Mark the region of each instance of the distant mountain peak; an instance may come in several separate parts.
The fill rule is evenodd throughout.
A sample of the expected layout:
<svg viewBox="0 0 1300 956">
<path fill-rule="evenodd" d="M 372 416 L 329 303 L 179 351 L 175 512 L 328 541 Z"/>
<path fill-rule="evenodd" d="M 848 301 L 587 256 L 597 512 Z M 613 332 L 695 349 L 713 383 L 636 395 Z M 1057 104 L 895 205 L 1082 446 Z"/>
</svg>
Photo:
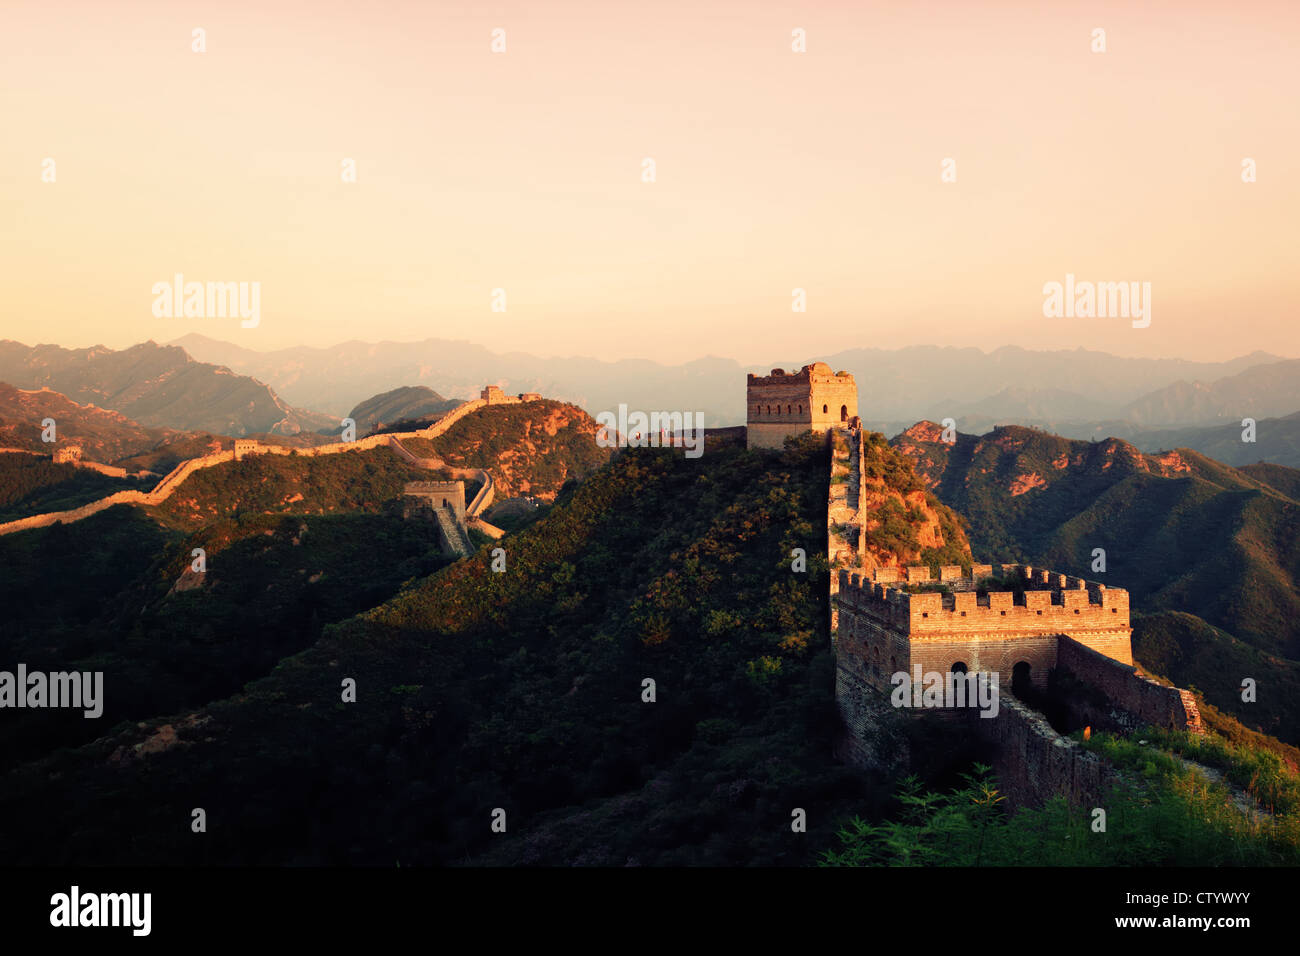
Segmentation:
<svg viewBox="0 0 1300 956">
<path fill-rule="evenodd" d="M 118 411 L 141 425 L 238 436 L 274 430 L 285 435 L 305 430 L 315 431 L 332 426 L 334 418 L 289 406 L 267 385 L 220 365 L 199 361 L 182 348 L 149 340 L 119 351 L 100 346 L 79 351 L 50 345 L 30 347 L 14 342 L 0 346 L 0 380 L 22 388 L 46 388 L 79 403 L 92 402 L 101 407 Z"/>
</svg>

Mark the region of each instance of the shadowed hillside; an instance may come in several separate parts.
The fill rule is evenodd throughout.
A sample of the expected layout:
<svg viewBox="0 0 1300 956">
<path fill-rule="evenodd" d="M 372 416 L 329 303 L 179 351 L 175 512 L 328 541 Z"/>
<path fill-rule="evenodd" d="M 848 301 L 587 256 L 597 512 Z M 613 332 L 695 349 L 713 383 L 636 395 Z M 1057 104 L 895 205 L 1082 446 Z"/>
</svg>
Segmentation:
<svg viewBox="0 0 1300 956">
<path fill-rule="evenodd" d="M 1255 442 L 1242 442 L 1243 428 L 1239 421 L 1219 426 L 1140 431 L 1132 439 L 1143 449 L 1164 449 L 1174 447 L 1193 447 L 1214 460 L 1246 469 L 1256 466 L 1249 463 L 1268 462 L 1294 469 L 1300 465 L 1300 412 L 1281 417 L 1257 419 Z"/>
<path fill-rule="evenodd" d="M 423 386 L 404 386 L 371 397 L 355 406 L 348 415 L 354 420 L 358 435 L 365 435 L 380 427 L 392 426 L 400 422 L 431 421 L 460 404 L 459 400 L 445 398 L 430 388 Z"/>
<path fill-rule="evenodd" d="M 24 454 L 0 453 L 0 523 L 46 512 L 74 509 L 119 491 L 133 489 L 145 491 L 157 483 L 156 477 L 139 479 L 110 477 L 91 470 L 64 463 L 54 463 L 49 457 Z"/>
<path fill-rule="evenodd" d="M 915 816 L 893 801 L 890 782 L 838 764 L 830 751 L 838 729 L 827 620 L 828 569 L 824 555 L 829 459 L 824 443 L 808 435 L 780 453 L 722 445 L 697 461 L 668 450 L 629 450 L 581 483 L 570 482 L 543 519 L 501 540 L 507 569 L 494 573 L 487 548 L 407 586 L 375 608 L 325 627 L 317 641 L 228 697 L 111 727 L 99 740 L 36 759 L 0 778 L 0 814 L 28 824 L 0 832 L 0 853 L 13 862 L 286 863 L 627 865 L 811 863 L 833 842 L 838 824 L 852 813 L 886 829 Z M 228 617 L 215 633 L 202 630 L 223 590 L 229 614 L 281 613 L 266 595 L 365 600 L 357 573 L 378 574 L 402 547 L 378 525 L 331 529 L 329 521 L 382 522 L 382 516 L 250 518 L 169 543 L 166 560 L 143 571 L 156 599 L 181 602 L 177 617 L 199 633 L 180 647 L 196 674 L 211 671 L 216 647 L 264 666 L 279 651 L 230 637 L 247 624 Z M 1201 808 L 1159 805 L 1171 830 L 1150 830 L 1120 848 L 1174 861 L 1219 845 L 1222 832 L 1189 825 Z M 1049 857 L 1070 824 L 1058 815 L 1012 826 L 1025 859 Z M 187 549 L 198 540 L 216 541 L 211 584 L 181 589 Z M 373 536 L 356 568 L 321 563 L 357 553 L 329 543 Z M 122 693 L 126 657 L 105 660 L 107 693 Z M 132 625 L 133 641 L 166 648 L 147 616 Z M 1259 859 L 1269 846 L 1238 834 L 1235 858 Z M 209 831 L 197 841 L 187 825 L 195 805 L 209 812 Z M 798 546 L 809 554 L 807 573 L 792 572 L 788 555 Z M 878 462 L 896 476 L 908 469 L 881 445 Z M 923 751 L 953 757 L 960 748 L 933 737 Z M 794 807 L 807 811 L 808 833 L 790 831 Z M 506 834 L 489 829 L 496 807 L 506 813 Z M 1276 784 L 1289 800 L 1294 781 L 1287 776 Z M 314 540 L 324 549 L 315 560 L 303 558 Z M 344 702 L 342 688 L 355 681 L 355 702 Z M 293 580 L 315 582 L 321 590 L 303 592 Z M 116 508 L 95 521 L 137 514 Z M 49 540 L 21 533 L 14 543 Z M 942 732 L 907 722 L 920 735 Z M 126 562 L 105 561 L 101 575 Z"/>
<path fill-rule="evenodd" d="M 256 514 L 209 524 L 187 535 L 164 529 L 139 510 L 120 505 L 70 526 L 59 525 L 0 537 L 0 563 L 10 571 L 0 578 L 0 605 L 6 609 L 6 623 L 0 630 L 0 660 L 25 662 L 32 670 L 102 670 L 105 674 L 104 716 L 88 721 L 77 712 L 30 710 L 11 711 L 0 728 L 0 768 L 110 732 L 119 721 L 141 719 L 183 708 L 191 709 L 238 691 L 245 682 L 266 675 L 280 659 L 314 643 L 323 626 L 388 599 L 406 581 L 447 564 L 425 526 L 375 514 L 337 514 L 285 517 Z M 207 572 L 198 575 L 191 570 L 193 548 L 205 549 Z"/>
<path fill-rule="evenodd" d="M 52 710 L 23 711 L 7 724 L 2 763 L 46 752 L 51 746 L 85 741 L 124 718 L 137 719 L 176 707 L 197 707 L 267 673 L 279 659 L 312 644 L 325 624 L 383 602 L 405 581 L 447 564 L 427 524 L 401 520 L 400 499 L 405 482 L 453 478 L 446 470 L 414 467 L 385 447 L 324 456 L 256 455 L 193 472 L 161 506 L 142 508 L 122 504 L 76 523 L 23 531 L 0 537 L 0 565 L 12 569 L 0 584 L 0 605 L 7 609 L 0 631 L 0 659 L 56 668 L 75 665 L 118 675 L 104 717 L 90 721 Z M 153 487 L 156 477 L 142 483 L 117 479 L 25 454 L 0 454 L 0 514 L 16 516 L 83 504 L 125 487 Z M 189 571 L 194 548 L 203 548 L 209 566 L 203 575 Z M 467 480 L 468 500 L 481 486 Z M 569 447 L 552 450 L 563 462 Z"/>
<path fill-rule="evenodd" d="M 796 862 L 808 860 L 810 840 L 788 831 L 789 806 L 815 802 L 823 841 L 834 814 L 866 800 L 859 774 L 831 761 L 834 713 L 826 619 L 827 569 L 815 556 L 825 535 L 825 451 L 814 443 L 784 457 L 728 448 L 694 463 L 667 451 L 631 451 L 567 492 L 544 520 L 504 540 L 509 570 L 493 574 L 486 551 L 456 563 L 390 602 L 337 628 L 239 695 L 198 711 L 118 729 L 109 737 L 20 770 L 0 784 L 0 812 L 32 818 L 32 828 L 0 835 L 6 859 L 83 860 L 407 863 L 458 862 L 490 850 L 490 810 L 508 808 L 516 862 Z M 543 815 L 593 801 L 613 815 L 608 843 L 569 845 L 565 829 L 551 831 Z M 195 842 L 184 824 L 197 792 L 223 823 Z M 108 820 L 135 833 L 129 848 L 94 832 Z M 791 573 L 787 554 L 796 545 L 813 555 L 808 574 Z M 340 703 L 341 678 L 357 680 L 357 703 Z M 656 703 L 641 701 L 646 677 L 656 681 Z M 776 826 L 760 825 L 779 810 Z"/>
<path fill-rule="evenodd" d="M 1300 744 L 1300 663 L 1263 652 L 1191 614 L 1173 611 L 1134 615 L 1133 652 L 1144 668 L 1184 687 L 1194 688 L 1216 707 L 1281 740 Z M 1241 680 L 1252 677 L 1258 686 L 1254 702 L 1243 702 Z"/>
<path fill-rule="evenodd" d="M 1291 499 L 1300 501 L 1300 469 L 1267 463 L 1258 463 L 1240 466 L 1238 470 L 1249 477 L 1273 488 Z"/>
<path fill-rule="evenodd" d="M 454 862 L 490 853 L 491 862 L 626 863 L 808 862 L 842 813 L 874 804 L 863 776 L 831 759 L 836 722 L 826 621 L 828 583 L 824 552 L 828 458 L 822 441 L 809 437 L 779 455 L 722 444 L 695 462 L 671 451 L 633 450 L 566 490 L 544 519 L 504 541 L 508 570 L 493 574 L 487 551 L 456 563 L 376 608 L 326 632 L 316 646 L 289 659 L 237 697 L 112 733 L 110 737 L 18 772 L 0 785 L 0 813 L 32 801 L 56 801 L 41 818 L 71 826 L 53 856 L 112 860 L 122 847 L 100 844 L 84 821 L 112 818 L 139 830 L 132 859 L 287 862 Z M 187 812 L 197 789 L 227 820 L 202 847 L 159 821 Z M 241 547 L 296 555 L 297 518 L 267 519 L 289 539 L 240 533 Z M 505 806 L 520 839 L 492 845 L 485 814 Z M 788 830 L 791 805 L 810 806 L 811 839 Z M 598 841 L 574 836 L 574 814 L 597 821 Z M 52 830 L 10 837 L 48 853 Z M 345 675 L 358 681 L 357 704 L 342 704 L 338 686 Z M 796 546 L 810 554 L 808 572 L 793 573 L 788 554 Z M 899 475 L 909 467 L 882 446 L 877 457 Z M 645 678 L 655 681 L 655 703 L 643 702 Z M 179 560 L 200 536 L 192 535 L 173 549 Z M 57 767 L 65 783 L 52 793 L 48 773 Z M 215 569 L 234 556 L 223 549 L 212 560 Z M 76 811 L 64 796 L 79 791 Z"/>
</svg>

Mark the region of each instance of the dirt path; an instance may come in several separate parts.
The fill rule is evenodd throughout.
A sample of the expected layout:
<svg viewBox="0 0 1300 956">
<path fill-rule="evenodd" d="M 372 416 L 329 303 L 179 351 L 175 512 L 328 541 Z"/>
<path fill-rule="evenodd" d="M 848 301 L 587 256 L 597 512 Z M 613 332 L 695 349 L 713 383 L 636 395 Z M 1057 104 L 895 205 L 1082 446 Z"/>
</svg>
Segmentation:
<svg viewBox="0 0 1300 956">
<path fill-rule="evenodd" d="M 1222 771 L 1178 754 L 1172 754 L 1186 766 L 1206 779 L 1213 784 L 1222 784 L 1230 791 L 1234 805 L 1254 823 L 1264 823 L 1272 821 L 1272 815 L 1261 807 L 1250 794 L 1228 781 Z"/>
</svg>

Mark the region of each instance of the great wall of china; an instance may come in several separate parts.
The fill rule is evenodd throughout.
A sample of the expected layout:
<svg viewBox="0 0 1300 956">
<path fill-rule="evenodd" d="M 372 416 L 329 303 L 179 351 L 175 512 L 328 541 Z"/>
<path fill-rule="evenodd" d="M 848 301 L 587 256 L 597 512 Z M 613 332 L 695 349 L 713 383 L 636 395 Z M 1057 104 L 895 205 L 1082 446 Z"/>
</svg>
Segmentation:
<svg viewBox="0 0 1300 956">
<path fill-rule="evenodd" d="M 908 755 L 886 751 L 892 738 L 882 731 L 895 712 L 889 701 L 892 675 L 919 667 L 924 673 L 991 672 L 1023 681 L 1024 687 L 1047 692 L 1049 674 L 1072 682 L 1075 690 L 1063 701 L 1076 724 L 1125 731 L 1147 726 L 1200 733 L 1203 725 L 1192 693 L 1144 678 L 1132 663 L 1128 591 L 1020 564 L 941 567 L 936 578 L 928 567 L 873 567 L 864 552 L 864 528 L 870 509 L 863 482 L 864 440 L 852 377 L 818 364 L 789 375 L 776 369 L 770 377 L 749 376 L 747 442 L 750 447 L 778 447 L 783 437 L 812 429 L 827 432 L 832 453 L 828 481 L 827 555 L 830 566 L 830 633 L 836 661 L 836 700 L 846 734 L 836 745 L 841 757 L 860 766 L 897 767 Z M 1041 804 L 1059 793 L 1074 805 L 1097 805 L 1118 776 L 1106 762 L 1053 728 L 1046 717 L 1013 693 L 1003 695 L 995 717 L 947 712 L 940 719 L 959 720 L 989 749 L 1002 791 L 1014 805 Z M 0 524 L 0 534 L 78 520 L 118 504 L 158 505 L 196 471 L 256 454 L 319 456 L 386 446 L 413 465 L 483 482 L 464 512 L 469 523 L 496 538 L 504 534 L 480 518 L 494 497 L 493 480 L 485 469 L 448 468 L 440 459 L 418 457 L 401 443 L 406 439 L 431 439 L 443 434 L 460 419 L 488 405 L 532 401 L 537 395 L 507 396 L 491 385 L 478 398 L 458 406 L 428 428 L 300 449 L 236 440 L 235 449 L 184 461 L 148 492 L 122 491 L 72 511 L 47 513 Z"/>
<path fill-rule="evenodd" d="M 339 442 L 308 448 L 292 448 L 236 438 L 234 449 L 189 459 L 179 464 L 150 491 L 126 490 L 117 492 L 76 509 L 39 514 L 0 524 L 0 535 L 62 523 L 75 522 L 119 504 L 155 506 L 167 500 L 188 477 L 198 470 L 238 460 L 250 454 L 272 454 L 303 457 L 314 457 L 386 447 L 414 466 L 429 469 L 446 469 L 455 477 L 481 481 L 480 490 L 466 507 L 467 523 L 494 538 L 499 538 L 505 533 L 482 519 L 482 513 L 493 503 L 495 491 L 491 474 L 485 469 L 450 467 L 439 458 L 422 458 L 409 451 L 401 442 L 405 439 L 433 439 L 443 434 L 464 417 L 490 405 L 523 403 L 541 398 L 533 393 L 517 396 L 504 395 L 497 386 L 487 386 L 481 398 L 468 401 L 453 409 L 426 428 L 409 432 L 376 434 L 350 442 Z"/>
<path fill-rule="evenodd" d="M 832 444 L 828 506 L 828 555 L 831 565 L 832 638 L 836 662 L 836 701 L 847 733 L 836 747 L 843 758 L 861 766 L 898 766 L 899 754 L 881 752 L 882 729 L 894 707 L 888 701 L 895 673 L 993 672 L 1045 694 L 1049 675 L 1073 682 L 1074 691 L 1060 701 L 1074 724 L 1130 732 L 1144 725 L 1200 733 L 1203 729 L 1195 698 L 1186 690 L 1157 683 L 1138 673 L 1132 661 L 1129 594 L 1124 590 L 1026 565 L 973 564 L 968 574 L 959 566 L 941 567 L 936 577 L 928 567 L 862 569 L 861 529 L 868 516 L 862 495 L 863 429 L 855 418 Z M 970 733 L 989 748 L 1002 791 L 1014 805 L 1040 805 L 1058 793 L 1075 805 L 1097 806 L 1118 776 L 1106 762 L 1054 729 L 1046 717 L 1013 694 L 1002 694 L 996 717 L 961 714 Z M 858 548 L 844 536 L 857 530 Z"/>
<path fill-rule="evenodd" d="M 995 716 L 981 716 L 972 708 L 907 709 L 910 720 L 927 715 L 961 726 L 990 753 L 1002 792 L 1016 805 L 1041 804 L 1058 793 L 1074 804 L 1097 806 L 1117 775 L 1106 762 L 1060 732 L 1032 704 L 1049 700 L 1067 726 L 1129 731 L 1145 726 L 1200 733 L 1204 728 L 1192 693 L 1152 681 L 1138 672 L 1132 659 L 1129 596 L 1125 590 L 1020 564 L 941 567 L 936 578 L 929 567 L 887 567 L 866 545 L 868 528 L 874 525 L 879 493 L 869 493 L 865 479 L 865 434 L 857 413 L 857 390 L 852 376 L 815 362 L 793 373 L 774 368 L 769 376 L 747 376 L 747 447 L 781 448 L 785 439 L 812 430 L 826 433 L 831 453 L 827 494 L 827 556 L 830 569 L 830 632 L 836 663 L 835 695 L 844 730 L 835 747 L 843 759 L 862 766 L 897 768 L 910 760 L 901 739 L 887 728 L 900 713 L 889 700 L 898 674 L 996 674 L 1004 690 Z M 944 544 L 939 529 L 928 527 L 931 546 Z M 907 495 L 904 502 L 920 509 L 925 495 Z"/>
</svg>

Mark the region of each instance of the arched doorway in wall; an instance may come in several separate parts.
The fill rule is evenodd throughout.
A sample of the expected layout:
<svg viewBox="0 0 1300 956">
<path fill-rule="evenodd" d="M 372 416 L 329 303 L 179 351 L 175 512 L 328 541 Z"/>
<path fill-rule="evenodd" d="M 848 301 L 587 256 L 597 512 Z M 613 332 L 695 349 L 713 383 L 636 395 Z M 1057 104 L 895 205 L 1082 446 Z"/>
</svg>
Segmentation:
<svg viewBox="0 0 1300 956">
<path fill-rule="evenodd" d="M 1032 689 L 1031 676 L 1031 666 L 1027 661 L 1021 660 L 1014 665 L 1012 675 L 1012 693 L 1019 697 L 1023 697 Z"/>
<path fill-rule="evenodd" d="M 848 418 L 848 411 L 846 405 L 842 405 L 840 412 L 840 418 L 841 422 L 847 422 Z"/>
<path fill-rule="evenodd" d="M 968 668 L 964 661 L 956 661 L 950 665 L 948 677 L 945 688 L 945 694 L 952 694 L 951 698 L 945 698 L 946 705 L 956 707 L 968 707 L 973 706 L 977 699 L 977 691 L 973 686 L 969 685 L 967 680 Z"/>
</svg>

